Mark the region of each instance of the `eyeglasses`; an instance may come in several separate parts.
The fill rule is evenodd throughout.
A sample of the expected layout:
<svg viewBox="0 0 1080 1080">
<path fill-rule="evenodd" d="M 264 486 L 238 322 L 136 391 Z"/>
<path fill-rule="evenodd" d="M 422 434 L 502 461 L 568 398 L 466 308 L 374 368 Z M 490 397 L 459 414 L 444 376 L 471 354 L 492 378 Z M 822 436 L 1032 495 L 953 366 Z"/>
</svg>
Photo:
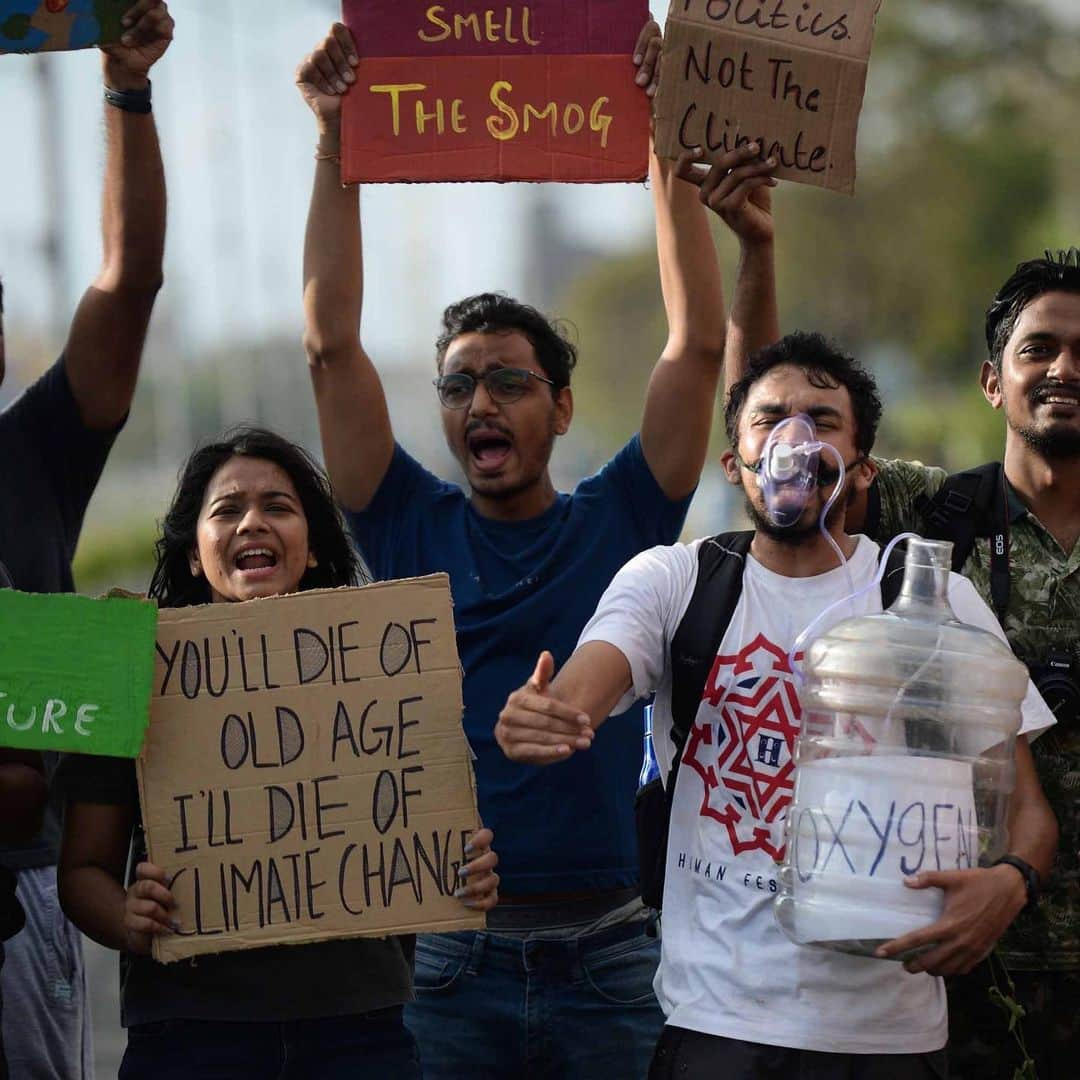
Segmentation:
<svg viewBox="0 0 1080 1080">
<path fill-rule="evenodd" d="M 442 405 L 450 409 L 461 409 L 467 407 L 473 399 L 477 383 L 482 381 L 488 394 L 497 404 L 509 404 L 517 401 L 527 392 L 530 377 L 554 387 L 553 380 L 530 370 L 515 368 L 495 368 L 488 371 L 478 379 L 472 375 L 462 372 L 444 375 L 433 381 Z"/>
</svg>

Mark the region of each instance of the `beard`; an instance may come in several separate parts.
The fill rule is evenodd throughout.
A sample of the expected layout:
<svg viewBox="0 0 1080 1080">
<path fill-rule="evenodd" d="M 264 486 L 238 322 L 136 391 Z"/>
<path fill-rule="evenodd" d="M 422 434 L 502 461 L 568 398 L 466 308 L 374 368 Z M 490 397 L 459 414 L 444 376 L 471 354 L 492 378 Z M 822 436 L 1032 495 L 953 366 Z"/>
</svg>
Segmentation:
<svg viewBox="0 0 1080 1080">
<path fill-rule="evenodd" d="M 476 474 L 468 467 L 469 459 L 467 449 L 464 458 L 457 458 L 471 490 L 491 500 L 512 500 L 544 482 L 557 435 L 553 423 L 545 441 L 535 454 L 521 461 L 521 467 L 514 476 Z M 515 450 L 519 446 L 515 440 Z"/>
<path fill-rule="evenodd" d="M 765 512 L 754 505 L 749 496 L 745 495 L 744 500 L 746 512 L 756 532 L 760 533 L 782 544 L 793 546 L 800 546 L 819 533 L 816 514 L 809 522 L 804 522 L 805 513 L 794 524 L 786 526 L 775 523 Z"/>
<path fill-rule="evenodd" d="M 1080 458 L 1080 430 L 1075 427 L 1053 426 L 1048 429 L 1037 428 L 1033 425 L 1015 426 L 1014 429 L 1027 446 L 1040 456 L 1050 461 L 1069 461 Z"/>
<path fill-rule="evenodd" d="M 1030 449 L 1048 461 L 1070 461 L 1080 457 L 1080 429 L 1074 421 L 1049 419 L 1040 424 L 1034 418 L 1014 425 L 1009 419 L 1009 400 L 1005 399 L 1006 418 L 1009 425 Z M 1072 395 L 1076 394 L 1076 388 L 1067 384 L 1046 380 L 1029 392 L 1027 398 L 1033 414 L 1041 403 L 1056 391 L 1064 390 Z"/>
<path fill-rule="evenodd" d="M 750 497 L 744 488 L 744 501 L 746 513 L 756 531 L 781 544 L 794 547 L 799 546 L 811 541 L 820 535 L 819 521 L 821 514 L 820 508 L 808 508 L 792 525 L 781 525 L 776 523 L 761 509 L 752 502 Z M 854 495 L 853 491 L 849 486 L 835 501 L 826 520 L 826 527 L 831 530 L 843 518 Z"/>
</svg>

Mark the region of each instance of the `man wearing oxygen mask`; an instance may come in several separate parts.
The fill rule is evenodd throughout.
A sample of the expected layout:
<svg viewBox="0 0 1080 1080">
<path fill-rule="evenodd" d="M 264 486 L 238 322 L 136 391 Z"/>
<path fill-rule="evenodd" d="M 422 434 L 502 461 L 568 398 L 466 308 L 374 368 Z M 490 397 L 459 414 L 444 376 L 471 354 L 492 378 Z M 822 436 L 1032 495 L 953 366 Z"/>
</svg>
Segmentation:
<svg viewBox="0 0 1080 1080">
<path fill-rule="evenodd" d="M 666 776 L 667 848 L 656 864 L 644 860 L 643 886 L 663 896 L 663 948 L 656 989 L 667 1019 L 649 1074 L 651 1079 L 713 1077 L 720 1061 L 727 1077 L 799 1076 L 895 1080 L 945 1075 L 946 1005 L 942 975 L 969 970 L 992 948 L 1019 878 L 1012 866 L 918 873 L 906 880 L 912 889 L 943 888 L 945 912 L 931 925 L 881 946 L 879 957 L 918 953 L 903 964 L 799 947 L 782 935 L 773 918 L 784 810 L 791 801 L 794 779 L 793 747 L 801 722 L 795 647 L 801 632 L 827 608 L 841 602 L 817 628 L 883 608 L 876 543 L 844 532 L 844 511 L 875 479 L 871 451 L 882 407 L 872 377 L 819 335 L 793 334 L 756 354 L 728 397 L 725 420 L 731 447 L 722 460 L 729 482 L 743 488 L 754 530 L 648 550 L 627 563 L 606 591 L 571 658 L 556 675 L 551 654 L 543 652 L 529 681 L 510 696 L 496 726 L 496 738 L 509 759 L 550 766 L 592 749 L 597 727 L 655 690 L 654 737 L 662 775 Z M 1055 822 L 1038 786 L 1026 742 L 1018 740 L 1015 789 L 1009 813 L 1009 852 L 1045 872 L 1057 843 Z M 967 579 L 951 573 L 947 596 L 958 618 L 1004 637 L 995 619 Z M 1050 726 L 1054 719 L 1029 681 L 1021 730 L 1030 734 Z M 768 440 L 779 424 L 785 429 L 779 450 Z"/>
<path fill-rule="evenodd" d="M 949 476 L 943 469 L 906 461 L 877 460 L 875 481 L 850 499 L 846 527 L 883 542 L 905 530 L 953 542 L 953 568 L 963 573 L 995 611 L 1015 652 L 1027 666 L 1058 721 L 1053 732 L 1032 747 L 1037 774 L 1061 826 L 1061 842 L 1049 878 L 1017 866 L 1013 912 L 1001 911 L 1002 926 L 1020 911 L 988 963 L 949 986 L 951 1066 L 956 1076 L 1009 1080 L 1030 1058 L 1041 1080 L 1075 1076 L 1080 1042 L 1080 384 L 1080 250 L 1074 248 L 1022 262 L 994 295 L 985 318 L 986 354 L 979 381 L 990 406 L 1002 412 L 1006 424 L 1005 459 Z M 725 379 L 731 384 L 745 371 L 747 352 L 780 337 L 771 231 L 744 241 L 725 359 Z M 1003 1010 L 1002 1004 L 1023 1009 L 1023 1016 Z M 1016 1003 L 1003 1002 L 998 990 Z"/>
</svg>

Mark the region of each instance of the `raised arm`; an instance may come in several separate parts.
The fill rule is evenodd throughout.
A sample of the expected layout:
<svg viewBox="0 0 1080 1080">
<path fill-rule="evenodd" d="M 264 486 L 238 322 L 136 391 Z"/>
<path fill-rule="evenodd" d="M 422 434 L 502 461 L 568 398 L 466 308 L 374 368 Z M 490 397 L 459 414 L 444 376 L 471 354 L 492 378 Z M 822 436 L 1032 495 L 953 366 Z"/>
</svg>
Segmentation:
<svg viewBox="0 0 1080 1080">
<path fill-rule="evenodd" d="M 343 187 L 340 181 L 340 126 L 342 97 L 355 83 L 358 54 L 348 29 L 336 23 L 325 40 L 300 66 L 295 79 L 303 97 L 316 116 L 318 131 L 315 177 L 305 239 L 304 260 L 305 347 L 310 365 L 327 469 L 339 501 L 350 510 L 363 510 L 374 496 L 392 458 L 394 441 L 382 383 L 360 340 L 363 275 L 358 187 Z"/>
<path fill-rule="evenodd" d="M 725 400 L 731 388 L 745 373 L 749 354 L 775 342 L 781 337 L 776 289 L 773 224 L 770 190 L 764 186 L 752 192 L 740 211 L 724 219 L 740 239 L 740 255 L 724 352 L 724 396 Z"/>
<path fill-rule="evenodd" d="M 748 168 L 731 153 L 709 168 L 696 163 L 697 155 L 682 155 L 678 167 L 679 176 L 699 186 L 701 201 L 711 208 L 740 241 L 740 255 L 730 317 L 727 324 L 724 348 L 724 399 L 732 386 L 745 373 L 747 356 L 752 352 L 779 339 L 780 335 L 775 283 L 774 242 L 771 189 L 777 182 L 768 176 L 769 169 L 776 166 L 775 158 Z M 757 151 L 757 145 L 752 143 L 741 149 L 743 163 L 752 161 Z"/>
<path fill-rule="evenodd" d="M 657 481 L 671 499 L 688 495 L 698 483 L 707 452 L 725 345 L 723 288 L 719 263 L 705 205 L 722 214 L 748 200 L 774 182 L 768 175 L 772 166 L 756 160 L 748 147 L 726 154 L 722 163 L 699 177 L 689 154 L 676 163 L 652 157 L 651 173 L 656 209 L 657 244 L 662 289 L 669 330 L 668 341 L 650 379 L 641 432 L 643 452 Z"/>
<path fill-rule="evenodd" d="M 72 323 L 64 354 L 66 371 L 84 423 L 91 430 L 108 431 L 117 427 L 130 409 L 151 312 L 161 283 L 166 219 L 165 179 L 153 113 L 133 111 L 105 104 L 106 159 L 102 214 L 103 260 L 99 273 L 81 300 Z M 120 44 L 102 49 L 105 86 L 115 91 L 138 94 L 149 90 L 148 71 L 170 46 L 174 25 L 166 4 L 157 0 L 140 0 L 124 16 L 125 31 Z"/>
<path fill-rule="evenodd" d="M 668 324 L 668 339 L 649 381 L 641 429 L 642 450 L 653 474 L 669 499 L 683 498 L 696 487 L 705 461 L 724 346 L 724 303 L 721 273 L 707 214 L 693 186 L 678 178 L 675 163 L 652 155 L 649 166 L 655 208 L 656 240 L 662 293 Z"/>
</svg>

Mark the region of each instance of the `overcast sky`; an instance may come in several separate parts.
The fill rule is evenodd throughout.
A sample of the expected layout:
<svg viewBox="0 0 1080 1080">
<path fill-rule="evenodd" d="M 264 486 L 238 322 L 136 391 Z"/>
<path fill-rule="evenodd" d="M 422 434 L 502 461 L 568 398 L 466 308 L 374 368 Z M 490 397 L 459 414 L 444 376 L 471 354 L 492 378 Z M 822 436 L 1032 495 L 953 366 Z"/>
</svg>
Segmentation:
<svg viewBox="0 0 1080 1080">
<path fill-rule="evenodd" d="M 160 302 L 191 349 L 216 341 L 300 332 L 300 273 L 303 230 L 313 167 L 314 121 L 293 87 L 293 70 L 327 30 L 335 5 L 314 0 L 264 0 L 257 23 L 245 26 L 239 14 L 255 0 L 174 0 L 176 41 L 153 74 L 156 117 L 161 134 L 169 187 L 169 229 L 165 289 Z M 429 352 L 440 310 L 448 301 L 487 287 L 522 292 L 528 253 L 523 246 L 523 220 L 537 191 L 532 185 L 384 185 L 364 190 L 367 273 L 364 332 L 371 347 L 389 353 Z M 31 57 L 0 56 L 0 93 L 8 152 L 0 170 L 0 273 L 4 277 L 10 329 L 47 319 L 48 294 L 40 250 L 47 205 L 43 137 L 58 139 L 64 156 L 65 218 L 70 245 L 68 306 L 92 278 L 99 258 L 98 207 L 102 158 L 100 78 L 96 50 L 47 58 L 57 71 L 62 101 L 60 115 L 44 117 Z M 639 186 L 548 185 L 571 228 L 612 249 L 638 244 L 651 230 L 651 197 Z"/>
<path fill-rule="evenodd" d="M 154 74 L 155 111 L 162 138 L 169 185 L 169 232 L 165 288 L 157 318 L 167 317 L 180 349 L 193 353 L 209 344 L 300 332 L 300 250 L 313 165 L 314 124 L 291 82 L 297 62 L 321 39 L 337 9 L 332 0 L 173 0 L 178 23 L 175 43 Z M 429 353 L 439 313 L 446 302 L 491 287 L 521 294 L 526 286 L 525 219 L 538 190 L 530 185 L 404 185 L 364 190 L 367 275 L 364 332 L 370 348 L 389 358 Z M 95 271 L 99 257 L 98 206 L 102 157 L 100 78 L 95 50 L 46 58 L 57 73 L 62 107 L 56 115 L 45 115 L 31 57 L 0 56 L 0 80 L 5 152 L 0 168 L 0 274 L 5 278 L 9 331 L 46 323 L 50 296 L 40 252 L 46 216 L 62 213 L 70 246 L 64 320 Z M 616 251 L 651 235 L 651 204 L 647 191 L 630 185 L 546 185 L 564 222 L 592 243 Z M 44 138 L 55 139 L 65 165 L 60 175 L 66 195 L 61 209 L 46 204 Z M 1043 0 L 1079 21 L 1080 0 Z M 259 13 L 249 24 L 242 19 L 245 10 Z"/>
</svg>

